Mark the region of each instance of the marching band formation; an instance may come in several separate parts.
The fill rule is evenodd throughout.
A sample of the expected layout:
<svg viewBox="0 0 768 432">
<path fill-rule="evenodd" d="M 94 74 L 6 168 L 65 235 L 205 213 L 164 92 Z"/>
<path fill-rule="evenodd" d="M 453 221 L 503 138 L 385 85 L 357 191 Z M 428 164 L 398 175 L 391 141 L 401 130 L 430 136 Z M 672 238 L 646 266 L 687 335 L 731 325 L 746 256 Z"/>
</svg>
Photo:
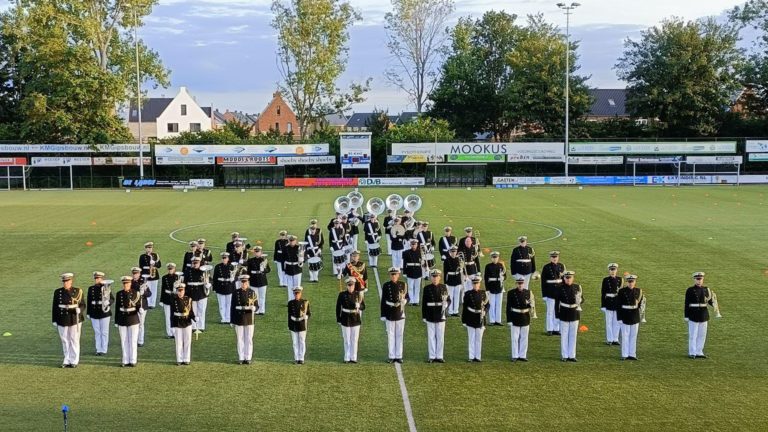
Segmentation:
<svg viewBox="0 0 768 432">
<path fill-rule="evenodd" d="M 365 199 L 356 191 L 334 200 L 335 215 L 327 225 L 328 248 L 332 257 L 332 274 L 340 281 L 335 313 L 343 338 L 344 363 L 357 363 L 358 340 L 369 282 L 369 267 L 375 277 L 380 303 L 380 318 L 386 326 L 389 363 L 402 363 L 406 305 L 419 306 L 427 331 L 428 362 L 444 363 L 444 336 L 447 319 L 460 316 L 462 325 L 467 329 L 468 362 L 482 362 L 482 337 L 487 326 L 503 326 L 502 311 L 510 328 L 511 360 L 526 362 L 531 319 L 538 319 L 531 281 L 540 280 L 542 298 L 546 309 L 545 334 L 560 336 L 561 361 L 576 362 L 577 339 L 584 296 L 574 272 L 566 269 L 557 250 L 549 252 L 549 262 L 537 271 L 535 252 L 524 235 L 511 253 L 508 269 L 499 252 L 490 252 L 490 262 L 480 271 L 480 259 L 483 255 L 476 230 L 466 226 L 463 238 L 454 237 L 452 227 L 444 227 L 443 236 L 436 240 L 426 221 L 417 221 L 414 214 L 421 208 L 421 197 L 414 195 L 369 199 L 365 206 L 368 214 L 359 215 Z M 123 367 L 135 367 L 138 361 L 138 348 L 144 345 L 146 314 L 160 303 L 164 313 L 166 338 L 175 340 L 177 365 L 190 365 L 192 340 L 205 331 L 208 297 L 216 293 L 220 323 L 229 324 L 235 331 L 239 364 L 248 365 L 252 360 L 255 316 L 265 315 L 268 275 L 272 271 L 268 257 L 260 245 L 252 246 L 237 232 L 233 232 L 218 263 L 213 264 L 213 255 L 202 238 L 190 242 L 180 268 L 168 262 L 165 275 L 158 274 L 163 265 L 151 242 L 147 242 L 130 276 L 121 276 L 122 289 L 114 294 L 111 287 L 115 282 L 99 271 L 93 272 L 93 284 L 86 291 L 73 286 L 74 273 L 61 274 L 62 285 L 53 294 L 52 321 L 60 336 L 64 358 L 62 367 L 73 368 L 79 364 L 81 326 L 87 315 L 95 333 L 95 356 L 107 355 L 109 340 L 109 326 L 112 316 L 120 334 Z M 302 276 L 306 262 L 310 283 L 318 283 L 323 266 L 322 253 L 326 242 L 315 218 L 311 220 L 302 240 L 284 230 L 278 233 L 272 257 L 279 286 L 287 290 L 288 329 L 292 338 L 295 364 L 304 364 L 310 304 L 303 296 Z M 609 263 L 607 276 L 602 281 L 600 305 L 605 317 L 605 344 L 621 346 L 621 360 L 636 360 L 639 325 L 645 321 L 646 299 L 635 275 L 618 276 L 618 263 Z M 706 358 L 704 351 L 710 307 L 721 317 L 716 294 L 703 284 L 704 272 L 694 272 L 694 284 L 685 293 L 684 317 L 688 324 L 690 358 Z M 379 283 L 378 260 L 385 246 L 393 264 L 388 269 L 389 280 Z M 369 262 L 363 262 L 357 245 L 361 227 Z M 507 291 L 504 282 L 513 277 L 515 286 Z M 442 270 L 437 268 L 436 256 L 442 261 Z M 386 211 L 382 226 L 377 220 Z"/>
</svg>

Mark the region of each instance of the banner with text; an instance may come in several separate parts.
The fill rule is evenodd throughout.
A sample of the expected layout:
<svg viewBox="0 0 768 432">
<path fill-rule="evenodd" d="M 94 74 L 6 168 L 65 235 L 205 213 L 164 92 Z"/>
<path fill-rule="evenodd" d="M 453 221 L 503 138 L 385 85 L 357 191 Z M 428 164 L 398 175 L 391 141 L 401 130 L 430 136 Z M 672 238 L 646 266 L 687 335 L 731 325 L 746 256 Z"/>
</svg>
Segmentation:
<svg viewBox="0 0 768 432">
<path fill-rule="evenodd" d="M 623 156 L 569 156 L 568 160 L 569 164 L 574 165 L 619 165 L 623 164 L 624 158 Z"/>
<path fill-rule="evenodd" d="M 751 153 L 768 152 L 768 140 L 746 140 L 746 152 Z"/>
<path fill-rule="evenodd" d="M 448 156 L 447 162 L 452 163 L 501 163 L 505 162 L 505 155 L 482 154 L 474 155 L 473 154 L 459 155 L 453 154 Z"/>
<path fill-rule="evenodd" d="M 565 158 L 564 153 L 564 142 L 530 142 L 528 143 L 509 143 L 505 144 L 508 150 L 507 155 L 508 162 L 520 163 L 531 162 L 564 162 Z"/>
<path fill-rule="evenodd" d="M 768 153 L 750 153 L 748 156 L 748 160 L 751 162 L 764 162 L 768 161 Z"/>
<path fill-rule="evenodd" d="M 80 144 L 0 144 L 0 153 L 97 153 L 101 152 L 106 153 L 139 153 L 139 144 L 100 144 L 95 146 Z M 144 144 L 141 149 L 148 154 L 150 151 L 150 144 Z"/>
<path fill-rule="evenodd" d="M 277 161 L 277 156 L 220 156 L 216 158 L 216 164 L 226 166 L 265 166 L 276 165 Z"/>
<path fill-rule="evenodd" d="M 92 157 L 92 164 L 95 166 L 138 166 L 139 158 L 137 157 Z M 151 164 L 151 157 L 143 157 L 143 165 L 147 166 Z"/>
<path fill-rule="evenodd" d="M 159 165 L 215 165 L 215 157 L 211 156 L 186 156 L 182 157 L 172 156 L 157 156 L 156 159 L 156 164 Z"/>
<path fill-rule="evenodd" d="M 717 142 L 655 142 L 651 143 L 645 142 L 613 142 L 573 143 L 569 144 L 569 154 L 701 154 L 732 153 L 736 153 L 736 141 L 719 141 Z"/>
<path fill-rule="evenodd" d="M 358 186 L 358 178 L 284 178 L 284 187 L 354 187 Z"/>
<path fill-rule="evenodd" d="M 340 136 L 340 149 L 341 165 L 342 169 L 370 169 L 371 159 L 371 138 L 372 134 L 370 132 L 352 133 L 347 133 L 343 132 L 339 134 Z"/>
<path fill-rule="evenodd" d="M 332 155 L 325 156 L 306 156 L 284 157 L 277 157 L 277 166 L 300 165 L 319 165 L 336 164 L 336 156 Z"/>
<path fill-rule="evenodd" d="M 221 156 L 291 156 L 314 155 L 325 155 L 329 153 L 329 144 L 308 144 L 304 145 L 155 145 L 155 156 L 159 157 L 163 156 L 178 157 Z"/>
<path fill-rule="evenodd" d="M 86 156 L 84 157 L 31 157 L 31 166 L 50 167 L 79 166 L 91 166 L 91 157 Z"/>
<path fill-rule="evenodd" d="M 414 154 L 410 155 L 387 155 L 387 163 L 397 164 L 404 163 L 441 163 L 445 160 L 442 155 L 433 155 Z"/>
<path fill-rule="evenodd" d="M 178 180 L 150 179 L 127 178 L 122 181 L 122 187 L 139 188 L 188 188 L 214 188 L 214 179 L 200 179 Z"/>
<path fill-rule="evenodd" d="M 720 165 L 737 165 L 743 163 L 743 156 L 687 156 L 685 160 L 686 164 L 697 164 Z"/>
<path fill-rule="evenodd" d="M 676 164 L 682 162 L 683 158 L 682 156 L 673 156 L 669 157 L 627 157 L 627 163 L 640 164 Z"/>
<path fill-rule="evenodd" d="M 24 157 L 12 157 L 10 158 L 0 158 L 0 166 L 23 166 L 27 164 L 27 159 Z"/>
<path fill-rule="evenodd" d="M 425 179 L 422 177 L 411 177 L 407 178 L 358 178 L 358 187 L 368 187 L 391 186 L 425 186 Z"/>
<path fill-rule="evenodd" d="M 515 143 L 433 143 L 426 142 L 422 143 L 393 143 L 391 155 L 421 155 L 425 157 L 451 155 L 513 155 L 517 158 L 528 159 L 520 161 L 534 161 L 538 159 L 545 161 L 561 161 L 564 153 L 564 144 L 547 142 Z"/>
</svg>

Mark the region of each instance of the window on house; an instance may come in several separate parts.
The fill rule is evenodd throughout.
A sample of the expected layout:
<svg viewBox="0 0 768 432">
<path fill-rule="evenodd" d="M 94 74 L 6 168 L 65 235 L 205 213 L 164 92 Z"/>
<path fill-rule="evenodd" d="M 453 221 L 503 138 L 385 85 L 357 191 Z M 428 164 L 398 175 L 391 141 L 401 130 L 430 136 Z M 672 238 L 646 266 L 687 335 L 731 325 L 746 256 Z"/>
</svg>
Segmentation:
<svg viewBox="0 0 768 432">
<path fill-rule="evenodd" d="M 186 116 L 187 114 L 187 105 L 183 104 L 181 106 L 181 114 L 182 116 Z"/>
<path fill-rule="evenodd" d="M 134 117 L 138 117 L 138 111 L 137 109 L 133 109 L 132 112 L 132 116 Z"/>
<path fill-rule="evenodd" d="M 288 133 L 292 132 L 292 124 L 293 123 L 289 122 L 287 124 L 286 130 Z"/>
<path fill-rule="evenodd" d="M 280 130 L 279 124 L 277 121 L 275 124 L 275 129 L 278 133 Z"/>
<path fill-rule="evenodd" d="M 280 115 L 281 111 L 281 107 L 279 106 L 277 106 L 277 108 L 276 112 L 278 116 Z"/>
<path fill-rule="evenodd" d="M 189 131 L 192 132 L 200 132 L 201 130 L 201 124 L 199 123 L 190 123 L 189 127 Z"/>
<path fill-rule="evenodd" d="M 170 133 L 178 133 L 179 131 L 179 124 L 177 123 L 168 123 L 167 126 L 167 132 Z"/>
<path fill-rule="evenodd" d="M 611 107 L 615 107 L 616 103 L 615 103 L 614 99 L 609 99 L 608 102 Z"/>
</svg>

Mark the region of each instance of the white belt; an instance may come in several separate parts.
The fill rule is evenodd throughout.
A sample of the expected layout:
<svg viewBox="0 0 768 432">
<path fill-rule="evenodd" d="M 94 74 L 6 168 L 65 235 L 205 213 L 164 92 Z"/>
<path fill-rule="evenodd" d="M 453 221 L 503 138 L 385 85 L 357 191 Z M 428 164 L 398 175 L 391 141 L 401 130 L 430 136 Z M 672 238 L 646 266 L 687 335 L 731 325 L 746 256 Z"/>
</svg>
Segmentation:
<svg viewBox="0 0 768 432">
<path fill-rule="evenodd" d="M 576 304 L 570 304 L 560 303 L 561 308 L 562 307 L 569 308 L 576 308 L 579 306 Z"/>
<path fill-rule="evenodd" d="M 460 273 L 458 272 L 448 272 L 445 274 L 450 275 L 457 275 Z"/>
<path fill-rule="evenodd" d="M 359 312 L 358 309 L 348 309 L 342 308 L 341 311 L 346 313 L 355 314 Z"/>
<path fill-rule="evenodd" d="M 407 266 L 419 266 L 420 268 L 421 264 L 419 263 L 407 263 Z"/>
<path fill-rule="evenodd" d="M 558 283 L 562 283 L 562 279 L 557 279 L 555 280 L 548 280 L 545 282 L 551 284 Z"/>
<path fill-rule="evenodd" d="M 186 314 L 184 313 L 174 312 L 174 316 L 177 317 L 188 317 L 189 314 L 187 312 Z"/>
<path fill-rule="evenodd" d="M 101 299 L 100 301 L 91 301 L 91 304 L 94 305 L 101 305 L 102 303 Z"/>
<path fill-rule="evenodd" d="M 59 307 L 59 308 L 64 309 L 74 309 L 78 307 L 78 305 L 64 305 L 60 304 Z"/>
<path fill-rule="evenodd" d="M 441 306 L 444 304 L 440 302 L 428 302 L 427 301 L 426 306 L 430 307 L 434 307 Z"/>
<path fill-rule="evenodd" d="M 481 310 L 477 310 L 470 307 L 467 307 L 467 308 L 470 312 L 477 313 L 481 313 Z"/>
<path fill-rule="evenodd" d="M 301 263 L 297 262 L 284 262 L 284 264 L 289 265 L 298 265 Z"/>
<path fill-rule="evenodd" d="M 706 307 L 709 306 L 705 303 L 694 303 L 687 306 L 692 307 Z"/>
<path fill-rule="evenodd" d="M 171 290 L 164 290 L 164 293 L 171 294 L 173 294 L 173 291 Z"/>
<path fill-rule="evenodd" d="M 190 286 L 201 286 L 205 283 L 201 282 L 189 282 L 185 285 Z"/>
<path fill-rule="evenodd" d="M 627 305 L 622 305 L 622 308 L 625 309 L 637 309 L 638 307 L 639 306 Z"/>
<path fill-rule="evenodd" d="M 150 269 L 150 267 L 148 266 L 143 266 L 142 269 Z"/>
<path fill-rule="evenodd" d="M 529 308 L 525 309 L 523 309 L 511 308 L 511 311 L 517 313 L 527 313 L 531 310 Z"/>
<path fill-rule="evenodd" d="M 249 273 L 254 274 L 261 274 L 262 272 L 257 270 L 253 270 Z"/>
<path fill-rule="evenodd" d="M 526 263 L 530 263 L 531 261 L 531 259 L 519 259 L 515 261 L 518 261 L 516 262 Z"/>
<path fill-rule="evenodd" d="M 231 279 L 229 278 L 217 278 L 217 280 L 223 282 L 227 281 L 231 281 Z"/>
<path fill-rule="evenodd" d="M 299 322 L 303 321 L 307 319 L 306 315 L 304 316 L 298 317 L 290 316 L 290 318 L 292 321 Z"/>
<path fill-rule="evenodd" d="M 615 297 L 618 295 L 615 293 L 609 293 L 605 295 L 606 297 L 611 298 Z"/>
<path fill-rule="evenodd" d="M 402 304 L 400 302 L 394 303 L 393 302 L 385 301 L 385 304 L 392 307 L 398 307 Z"/>
<path fill-rule="evenodd" d="M 488 278 L 488 282 L 493 282 L 501 280 L 498 278 Z"/>
<path fill-rule="evenodd" d="M 133 312 L 137 309 L 135 307 L 129 308 L 122 308 L 122 307 L 118 309 L 122 312 Z"/>
<path fill-rule="evenodd" d="M 238 310 L 255 310 L 255 306 L 236 306 L 235 309 Z"/>
</svg>

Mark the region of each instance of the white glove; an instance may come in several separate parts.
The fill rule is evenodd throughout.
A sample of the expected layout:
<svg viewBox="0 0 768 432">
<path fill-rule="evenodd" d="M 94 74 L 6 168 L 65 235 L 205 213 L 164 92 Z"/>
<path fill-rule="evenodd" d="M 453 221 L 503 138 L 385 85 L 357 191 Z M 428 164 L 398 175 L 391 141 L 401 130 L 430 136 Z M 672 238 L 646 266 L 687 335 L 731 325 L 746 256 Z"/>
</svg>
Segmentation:
<svg viewBox="0 0 768 432">
<path fill-rule="evenodd" d="M 422 319 L 423 322 L 426 323 L 427 323 L 427 320 L 426 319 Z"/>
<path fill-rule="evenodd" d="M 57 327 L 57 323 L 56 322 L 52 322 L 52 325 L 55 327 Z"/>
<path fill-rule="evenodd" d="M 599 308 L 601 309 L 601 311 L 605 312 L 606 310 L 606 308 L 604 307 Z"/>
<path fill-rule="evenodd" d="M 234 324 L 230 323 L 230 327 L 233 328 L 234 328 Z"/>
<path fill-rule="evenodd" d="M 150 260 L 150 266 L 154 266 L 156 263 L 156 261 L 154 260 Z"/>
<path fill-rule="evenodd" d="M 241 266 L 244 262 L 244 260 L 242 259 L 241 260 L 240 258 L 239 263 Z"/>
<path fill-rule="evenodd" d="M 206 283 L 205 286 L 208 290 L 209 289 L 213 286 L 209 283 Z"/>
<path fill-rule="evenodd" d="M 386 318 L 385 317 L 381 317 L 380 320 L 382 321 L 386 321 Z"/>
<path fill-rule="evenodd" d="M 686 322 L 689 322 L 689 319 L 688 318 L 684 318 L 685 323 Z"/>
<path fill-rule="evenodd" d="M 462 324 L 463 327 L 467 328 L 467 325 L 466 324 Z"/>
<path fill-rule="evenodd" d="M 360 308 L 360 303 L 358 302 L 355 303 L 355 308 L 358 309 Z"/>
</svg>

